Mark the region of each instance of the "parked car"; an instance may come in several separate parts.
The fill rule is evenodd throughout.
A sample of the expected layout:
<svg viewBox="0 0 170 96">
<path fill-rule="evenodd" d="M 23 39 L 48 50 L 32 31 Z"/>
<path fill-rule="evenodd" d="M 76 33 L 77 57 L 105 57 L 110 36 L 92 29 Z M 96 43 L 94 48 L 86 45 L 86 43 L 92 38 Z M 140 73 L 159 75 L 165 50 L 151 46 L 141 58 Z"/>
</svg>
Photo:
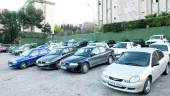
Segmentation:
<svg viewBox="0 0 170 96">
<path fill-rule="evenodd" d="M 88 41 L 81 41 L 76 43 L 76 47 L 79 48 L 86 47 L 88 45 Z"/>
<path fill-rule="evenodd" d="M 5 46 L 0 45 L 0 52 L 7 52 L 8 48 Z"/>
<path fill-rule="evenodd" d="M 76 50 L 76 48 L 70 47 L 63 47 L 59 48 L 56 48 L 51 51 L 46 55 L 40 58 L 36 61 L 36 65 L 41 69 L 58 69 L 58 66 L 60 65 L 58 65 L 61 60 L 69 56 L 73 55 Z"/>
<path fill-rule="evenodd" d="M 119 42 L 115 44 L 111 49 L 113 49 L 116 56 L 118 56 L 122 53 L 127 51 L 129 49 L 136 48 L 140 48 L 142 47 L 138 44 L 136 44 L 132 42 Z"/>
<path fill-rule="evenodd" d="M 154 43 L 149 46 L 151 48 L 156 48 L 162 51 L 164 54 L 168 54 L 170 58 L 170 44 L 168 43 Z"/>
<path fill-rule="evenodd" d="M 10 67 L 15 69 L 19 68 L 24 69 L 27 67 L 35 64 L 36 60 L 45 55 L 48 54 L 49 50 L 47 49 L 38 48 L 34 49 L 28 50 L 24 52 L 18 57 L 14 59 L 8 61 L 9 68 Z"/>
<path fill-rule="evenodd" d="M 116 42 L 113 40 L 110 40 L 106 41 L 106 42 L 110 49 Z"/>
<path fill-rule="evenodd" d="M 60 68 L 67 71 L 78 71 L 83 73 L 87 73 L 89 69 L 90 68 L 91 68 L 98 65 L 105 63 L 111 64 L 113 62 L 114 58 L 114 54 L 113 50 L 107 48 L 102 46 L 87 46 L 89 47 L 84 47 L 79 49 L 75 54 L 65 59 L 60 62 Z"/>
<path fill-rule="evenodd" d="M 14 50 L 13 54 L 15 55 L 19 55 L 23 53 L 25 51 L 29 50 L 33 48 L 36 48 L 36 46 L 33 42 L 32 44 L 25 44 L 19 47 L 15 50 Z"/>
<path fill-rule="evenodd" d="M 108 48 L 109 48 L 108 44 L 104 42 L 98 42 L 94 43 L 90 43 L 86 46 L 102 46 Z"/>
<path fill-rule="evenodd" d="M 147 46 L 148 46 L 153 43 L 168 43 L 168 42 L 167 38 L 163 35 L 154 35 L 150 36 L 149 40 L 148 40 L 145 42 Z"/>
<path fill-rule="evenodd" d="M 122 91 L 136 93 L 141 92 L 144 94 L 148 94 L 151 90 L 151 86 L 156 79 L 162 74 L 168 75 L 168 69 L 169 57 L 168 55 L 164 55 L 160 50 L 153 48 L 138 48 L 136 49 L 131 49 L 121 55 L 121 56 L 116 62 L 112 64 L 107 67 L 106 68 L 102 74 L 102 83 L 107 86 L 114 89 Z"/>
</svg>

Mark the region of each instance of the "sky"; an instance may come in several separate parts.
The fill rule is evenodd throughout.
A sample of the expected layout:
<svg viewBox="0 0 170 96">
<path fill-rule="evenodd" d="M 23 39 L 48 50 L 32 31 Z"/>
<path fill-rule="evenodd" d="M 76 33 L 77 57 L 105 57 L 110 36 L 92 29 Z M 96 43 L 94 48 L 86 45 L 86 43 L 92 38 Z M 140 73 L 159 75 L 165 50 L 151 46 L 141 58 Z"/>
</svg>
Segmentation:
<svg viewBox="0 0 170 96">
<path fill-rule="evenodd" d="M 97 0 L 50 0 L 48 1 L 52 1 L 56 3 L 55 10 L 54 8 L 55 12 L 54 15 L 56 24 L 80 24 L 84 22 L 93 22 L 95 17 L 95 21 L 97 17 Z M 19 10 L 17 9 L 21 8 L 23 6 L 26 0 L 0 0 L 0 9 Z"/>
</svg>

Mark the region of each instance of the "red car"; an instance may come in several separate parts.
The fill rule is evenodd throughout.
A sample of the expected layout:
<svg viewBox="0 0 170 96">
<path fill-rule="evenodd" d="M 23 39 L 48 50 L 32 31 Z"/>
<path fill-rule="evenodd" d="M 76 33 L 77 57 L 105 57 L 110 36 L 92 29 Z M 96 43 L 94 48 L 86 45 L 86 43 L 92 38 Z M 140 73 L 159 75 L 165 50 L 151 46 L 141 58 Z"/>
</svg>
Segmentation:
<svg viewBox="0 0 170 96">
<path fill-rule="evenodd" d="M 0 52 L 7 52 L 7 47 L 0 45 Z"/>
</svg>

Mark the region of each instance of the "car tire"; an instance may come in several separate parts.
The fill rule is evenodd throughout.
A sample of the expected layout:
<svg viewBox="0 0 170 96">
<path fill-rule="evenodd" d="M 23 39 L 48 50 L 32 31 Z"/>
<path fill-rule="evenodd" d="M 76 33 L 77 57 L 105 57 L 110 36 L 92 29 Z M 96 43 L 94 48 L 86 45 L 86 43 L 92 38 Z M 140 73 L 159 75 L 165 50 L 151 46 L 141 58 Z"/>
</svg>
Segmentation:
<svg viewBox="0 0 170 96">
<path fill-rule="evenodd" d="M 113 63 L 114 60 L 112 56 L 109 56 L 108 61 L 108 63 L 109 65 Z"/>
<path fill-rule="evenodd" d="M 86 73 L 89 71 L 89 65 L 86 63 L 84 63 L 81 67 L 81 73 L 85 74 Z"/>
<path fill-rule="evenodd" d="M 151 89 L 151 78 L 147 78 L 147 80 L 145 82 L 144 87 L 142 93 L 146 95 L 146 94 L 150 93 Z"/>
<path fill-rule="evenodd" d="M 168 66 L 167 64 L 165 71 L 164 70 L 163 75 L 168 75 L 169 71 L 168 73 Z"/>
<path fill-rule="evenodd" d="M 27 67 L 27 65 L 24 61 L 20 66 L 21 69 L 26 69 Z"/>
</svg>

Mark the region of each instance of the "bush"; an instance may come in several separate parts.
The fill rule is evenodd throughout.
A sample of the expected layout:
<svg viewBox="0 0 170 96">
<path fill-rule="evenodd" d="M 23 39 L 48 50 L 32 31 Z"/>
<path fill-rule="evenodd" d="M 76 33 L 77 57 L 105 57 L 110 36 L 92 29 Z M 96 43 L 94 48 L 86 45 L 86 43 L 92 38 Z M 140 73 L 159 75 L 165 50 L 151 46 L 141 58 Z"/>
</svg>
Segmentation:
<svg viewBox="0 0 170 96">
<path fill-rule="evenodd" d="M 153 27 L 169 26 L 170 24 L 170 17 L 169 13 L 168 15 L 164 13 L 163 12 L 161 16 L 159 16 L 153 15 L 148 17 L 145 19 L 138 20 L 125 22 L 120 22 L 116 23 L 106 24 L 103 26 L 103 31 L 106 32 L 118 32 L 130 30 L 142 28 Z"/>
</svg>

